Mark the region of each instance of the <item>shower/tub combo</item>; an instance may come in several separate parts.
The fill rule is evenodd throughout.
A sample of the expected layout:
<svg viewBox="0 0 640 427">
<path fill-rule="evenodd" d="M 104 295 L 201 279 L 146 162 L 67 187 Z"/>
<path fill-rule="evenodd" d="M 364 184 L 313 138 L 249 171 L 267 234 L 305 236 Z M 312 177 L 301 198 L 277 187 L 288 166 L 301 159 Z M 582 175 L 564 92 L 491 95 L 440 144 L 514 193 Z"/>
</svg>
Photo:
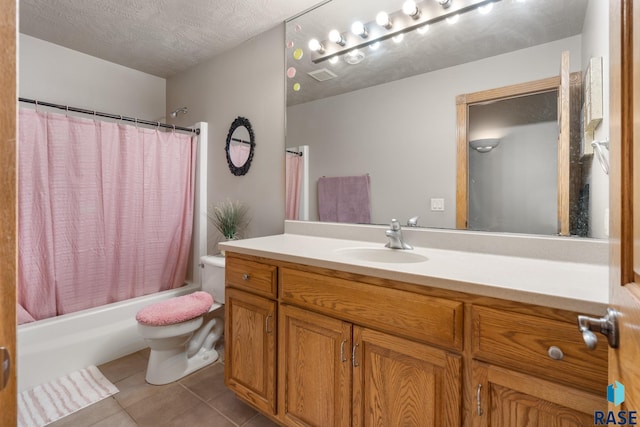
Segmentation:
<svg viewBox="0 0 640 427">
<path fill-rule="evenodd" d="M 185 248 L 178 251 L 167 250 L 167 256 L 180 258 L 182 273 L 171 276 L 170 268 L 161 264 L 157 268 L 164 269 L 161 277 L 177 277 L 176 282 L 165 286 L 171 289 L 158 292 L 150 291 L 148 284 L 143 291 L 139 289 L 133 294 L 140 296 L 104 305 L 77 310 L 61 310 L 64 314 L 19 325 L 17 329 L 18 390 L 24 390 L 90 365 L 99 365 L 147 347 L 144 341 L 137 332 L 136 313 L 143 307 L 171 298 L 196 291 L 201 288 L 199 263 L 201 256 L 206 255 L 207 245 L 207 216 L 206 212 L 207 174 L 207 123 L 198 123 L 193 127 L 199 129 L 194 156 L 194 171 L 189 181 L 193 189 L 192 217 L 190 240 Z M 84 281 L 74 278 L 81 289 L 96 289 L 96 293 L 103 291 L 96 284 L 96 278 L 89 277 Z M 97 257 L 109 258 L 109 251 L 116 252 L 126 248 L 115 248 L 120 242 L 117 238 L 114 244 L 106 245 L 105 253 L 97 253 Z M 128 278 L 130 282 L 135 283 L 140 274 L 127 272 L 119 274 Z M 99 147 L 96 151 L 100 158 L 111 155 L 109 149 Z M 156 267 L 147 266 L 143 276 L 157 274 Z M 63 250 L 58 253 L 49 251 L 49 254 L 62 257 L 71 256 Z M 100 203 L 107 205 L 109 200 L 106 195 L 96 204 L 101 207 Z M 57 239 L 55 227 L 50 227 L 49 231 Z M 62 291 L 50 296 L 58 301 Z M 122 264 L 116 258 L 114 271 Z M 84 198 L 79 209 L 87 209 Z M 106 179 L 117 179 L 116 175 L 109 175 Z M 115 132 L 125 132 L 121 125 Z M 42 264 L 38 264 L 34 269 L 42 268 Z M 124 245 L 127 236 L 121 237 Z M 160 123 L 154 131 L 159 132 Z M 99 125 L 101 130 L 108 125 Z M 57 247 L 55 240 L 51 247 Z M 105 168 L 104 161 L 99 167 Z M 102 276 L 98 271 L 94 276 Z M 115 299 L 109 295 L 110 302 Z M 112 224 L 117 228 L 120 224 Z M 121 203 L 131 203 L 127 200 Z"/>
</svg>

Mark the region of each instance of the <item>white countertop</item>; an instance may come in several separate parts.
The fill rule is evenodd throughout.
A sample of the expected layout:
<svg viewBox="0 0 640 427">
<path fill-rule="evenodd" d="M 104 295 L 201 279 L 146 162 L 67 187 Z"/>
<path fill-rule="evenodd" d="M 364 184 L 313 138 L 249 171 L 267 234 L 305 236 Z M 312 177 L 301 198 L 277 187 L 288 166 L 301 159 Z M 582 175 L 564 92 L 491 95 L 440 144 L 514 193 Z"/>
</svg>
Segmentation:
<svg viewBox="0 0 640 427">
<path fill-rule="evenodd" d="M 318 237 L 294 234 L 278 235 L 219 243 L 219 249 L 228 251 L 337 270 L 492 297 L 575 311 L 593 315 L 601 315 L 605 313 L 609 298 L 607 265 L 560 261 L 418 247 L 410 251 L 428 258 L 425 262 L 395 263 L 365 261 L 354 259 L 340 251 L 346 248 L 383 248 L 383 244 L 361 241 Z"/>
</svg>

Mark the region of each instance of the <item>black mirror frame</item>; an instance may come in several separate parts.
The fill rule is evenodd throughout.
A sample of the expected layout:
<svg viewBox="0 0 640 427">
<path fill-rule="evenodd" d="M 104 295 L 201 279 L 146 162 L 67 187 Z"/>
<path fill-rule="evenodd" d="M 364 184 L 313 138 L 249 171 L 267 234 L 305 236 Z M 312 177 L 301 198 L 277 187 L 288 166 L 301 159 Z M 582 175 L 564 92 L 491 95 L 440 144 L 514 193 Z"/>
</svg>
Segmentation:
<svg viewBox="0 0 640 427">
<path fill-rule="evenodd" d="M 228 132 L 225 149 L 227 162 L 231 173 L 236 176 L 241 176 L 246 174 L 249 170 L 254 153 L 255 141 L 255 136 L 250 121 L 244 117 L 238 116 L 232 123 Z M 234 165 L 231 159 L 230 152 L 230 145 L 232 136 L 235 130 L 243 125 L 248 130 L 250 138 L 250 149 L 248 157 L 244 164 L 241 166 Z"/>
</svg>

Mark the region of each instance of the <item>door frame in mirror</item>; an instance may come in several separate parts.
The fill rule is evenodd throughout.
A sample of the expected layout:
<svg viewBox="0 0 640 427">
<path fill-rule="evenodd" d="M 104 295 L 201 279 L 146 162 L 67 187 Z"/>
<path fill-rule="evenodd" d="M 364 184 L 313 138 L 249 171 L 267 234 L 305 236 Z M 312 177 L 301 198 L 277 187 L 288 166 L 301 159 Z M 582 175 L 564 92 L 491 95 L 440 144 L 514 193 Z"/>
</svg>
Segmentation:
<svg viewBox="0 0 640 427">
<path fill-rule="evenodd" d="M 457 150 L 456 173 L 456 229 L 468 229 L 468 198 L 469 184 L 468 180 L 469 136 L 469 107 L 473 105 L 557 90 L 560 94 L 561 79 L 560 75 L 548 78 L 461 95 L 456 97 L 456 136 Z M 559 222 L 561 226 L 560 235 L 569 235 L 569 210 L 567 209 L 569 196 L 569 185 L 563 185 L 568 182 L 570 162 L 569 156 L 562 155 L 559 160 L 558 169 L 563 171 L 564 176 L 559 177 L 558 200 L 567 201 L 558 204 L 559 214 Z M 563 138 L 559 148 L 559 153 L 569 153 L 569 138 Z M 581 82 L 581 72 L 571 73 L 570 80 L 572 84 Z M 559 118 L 562 113 L 558 112 Z"/>
</svg>

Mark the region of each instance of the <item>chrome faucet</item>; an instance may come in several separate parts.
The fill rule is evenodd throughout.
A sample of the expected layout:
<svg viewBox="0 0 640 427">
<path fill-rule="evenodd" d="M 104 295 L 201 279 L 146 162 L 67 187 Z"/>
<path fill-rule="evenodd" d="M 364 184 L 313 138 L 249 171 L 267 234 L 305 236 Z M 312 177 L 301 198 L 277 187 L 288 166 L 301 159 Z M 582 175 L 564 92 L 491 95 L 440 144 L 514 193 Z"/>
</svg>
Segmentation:
<svg viewBox="0 0 640 427">
<path fill-rule="evenodd" d="M 401 227 L 397 219 L 392 219 L 390 226 L 390 229 L 386 230 L 385 234 L 389 238 L 389 242 L 384 246 L 393 249 L 413 249 L 413 247 L 403 241 Z"/>
</svg>

